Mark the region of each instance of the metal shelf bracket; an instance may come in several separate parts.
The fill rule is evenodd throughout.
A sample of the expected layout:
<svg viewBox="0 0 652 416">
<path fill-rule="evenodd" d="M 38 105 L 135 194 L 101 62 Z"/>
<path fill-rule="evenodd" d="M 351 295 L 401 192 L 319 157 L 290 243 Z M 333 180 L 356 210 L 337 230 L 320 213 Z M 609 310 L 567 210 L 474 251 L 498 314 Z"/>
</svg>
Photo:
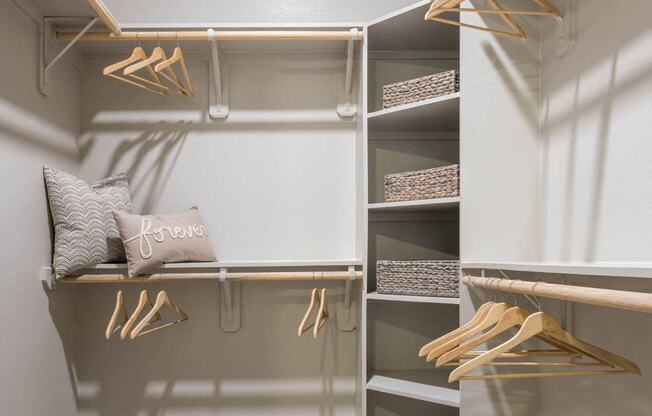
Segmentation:
<svg viewBox="0 0 652 416">
<path fill-rule="evenodd" d="M 48 23 L 49 18 L 44 18 L 41 22 L 41 29 L 39 47 L 39 90 L 42 95 L 47 96 L 48 94 L 48 72 L 82 37 L 90 29 L 100 20 L 98 17 L 94 17 L 90 21 L 71 41 L 48 62 L 47 63 L 46 56 L 47 43 L 46 35 L 50 34 L 50 27 Z"/>
</svg>

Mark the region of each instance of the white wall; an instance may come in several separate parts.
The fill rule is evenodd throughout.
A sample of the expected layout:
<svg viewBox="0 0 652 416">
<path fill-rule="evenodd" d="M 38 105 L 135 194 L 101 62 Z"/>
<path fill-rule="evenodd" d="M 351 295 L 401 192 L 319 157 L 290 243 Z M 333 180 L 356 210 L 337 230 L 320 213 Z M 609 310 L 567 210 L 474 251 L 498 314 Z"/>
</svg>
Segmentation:
<svg viewBox="0 0 652 416">
<path fill-rule="evenodd" d="M 38 26 L 11 1 L 3 0 L 0 4 L 0 48 L 5 56 L 0 63 L 0 196 L 2 203 L 0 221 L 3 237 L 0 241 L 0 269 L 3 281 L 3 293 L 0 305 L 0 367 L 3 376 L 0 389 L 0 414 L 10 416 L 46 414 L 55 415 L 74 415 L 76 411 L 75 393 L 76 369 L 73 363 L 77 355 L 76 344 L 80 334 L 77 318 L 79 296 L 67 291 L 46 292 L 40 283 L 40 266 L 50 263 L 52 247 L 42 169 L 44 164 L 76 173 L 78 169 L 78 155 L 76 139 L 79 129 L 79 87 L 77 71 L 63 61 L 51 72 L 50 94 L 46 99 L 37 90 Z"/>
<path fill-rule="evenodd" d="M 460 255 L 462 261 L 497 261 L 538 260 L 540 254 L 539 227 L 539 178 L 538 174 L 539 134 L 538 108 L 540 97 L 539 27 L 538 19 L 520 19 L 531 40 L 523 42 L 474 30 L 460 30 L 460 70 L 461 82 L 460 127 L 461 200 L 460 215 Z M 461 416 L 537 415 L 539 410 L 539 383 L 535 380 L 512 381 L 461 381 Z M 480 298 L 461 286 L 460 322 L 467 322 L 486 298 Z M 500 27 L 501 23 L 490 17 L 467 13 L 462 16 L 464 22 L 481 26 Z M 480 6 L 483 2 L 474 2 L 463 7 Z"/>
<path fill-rule="evenodd" d="M 550 260 L 581 260 L 649 261 L 652 238 L 652 219 L 649 214 L 652 198 L 652 184 L 649 166 L 652 146 L 649 139 L 652 128 L 652 55 L 652 35 L 648 18 L 652 10 L 648 1 L 627 0 L 627 10 L 642 11 L 635 14 L 622 9 L 609 11 L 609 1 L 578 1 L 576 45 L 568 56 L 561 58 L 555 55 L 554 27 L 551 21 L 545 22 L 543 49 L 543 91 L 542 114 L 544 144 L 542 150 L 543 215 L 545 232 L 543 257 Z M 609 25 L 609 30 L 603 30 L 604 25 Z"/>
<path fill-rule="evenodd" d="M 554 22 L 547 19 L 543 25 L 542 117 L 543 137 L 541 160 L 543 235 L 543 257 L 547 260 L 610 261 L 651 261 L 650 248 L 652 241 L 652 221 L 650 217 L 652 186 L 650 165 L 652 149 L 649 138 L 652 127 L 652 35 L 649 20 L 652 10 L 650 3 L 642 0 L 628 0 L 618 9 L 613 9 L 608 1 L 577 1 L 578 9 L 576 16 L 577 37 L 575 46 L 568 56 L 559 58 L 555 53 Z M 573 328 L 577 336 L 622 355 L 638 364 L 643 372 L 643 377 L 629 376 L 542 382 L 541 415 L 597 416 L 619 414 L 636 415 L 649 414 L 652 404 L 648 393 L 652 387 L 652 361 L 647 353 L 652 342 L 649 332 L 639 330 L 650 326 L 649 315 L 576 304 Z M 603 286 L 616 289 L 652 291 L 649 279 L 635 279 L 586 277 L 575 279 L 578 284 Z"/>
<path fill-rule="evenodd" d="M 650 2 L 631 0 L 623 3 L 623 8 L 615 11 L 609 2 L 577 0 L 578 13 L 565 18 L 576 19 L 577 42 L 568 56 L 557 57 L 556 22 L 552 19 L 522 19 L 530 40 L 525 44 L 466 30 L 462 30 L 462 119 L 461 131 L 462 194 L 462 260 L 513 261 L 648 261 L 651 232 L 649 163 L 652 99 L 652 34 L 649 23 Z M 463 414 L 576 415 L 650 414 L 650 370 L 652 363 L 645 352 L 652 339 L 639 329 L 650 324 L 648 315 L 576 304 L 566 323 L 574 335 L 636 362 L 644 372 L 642 377 L 633 376 L 554 379 L 540 381 L 539 385 L 523 383 L 462 383 Z M 547 279 L 565 279 L 574 284 L 651 292 L 652 286 L 647 280 L 546 275 Z M 461 320 L 468 320 L 482 300 L 463 289 Z M 545 311 L 563 316 L 564 304 L 546 299 Z M 541 279 L 544 275 L 513 274 L 512 278 Z M 535 66 L 541 60 L 540 72 Z"/>
</svg>

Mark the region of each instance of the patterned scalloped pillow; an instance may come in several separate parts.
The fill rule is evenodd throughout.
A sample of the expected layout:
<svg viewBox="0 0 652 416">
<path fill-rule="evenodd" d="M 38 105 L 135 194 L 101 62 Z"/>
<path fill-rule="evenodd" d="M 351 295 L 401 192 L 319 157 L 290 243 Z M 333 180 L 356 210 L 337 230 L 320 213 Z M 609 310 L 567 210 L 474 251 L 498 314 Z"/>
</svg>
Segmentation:
<svg viewBox="0 0 652 416">
<path fill-rule="evenodd" d="M 124 250 L 113 214 L 114 210 L 132 211 L 132 207 L 127 178 L 123 172 L 92 183 L 88 183 L 73 175 L 57 169 L 45 167 L 43 169 L 55 235 L 55 243 L 53 259 L 53 268 L 58 277 L 67 275 L 75 271 L 104 262 L 125 262 Z"/>
</svg>

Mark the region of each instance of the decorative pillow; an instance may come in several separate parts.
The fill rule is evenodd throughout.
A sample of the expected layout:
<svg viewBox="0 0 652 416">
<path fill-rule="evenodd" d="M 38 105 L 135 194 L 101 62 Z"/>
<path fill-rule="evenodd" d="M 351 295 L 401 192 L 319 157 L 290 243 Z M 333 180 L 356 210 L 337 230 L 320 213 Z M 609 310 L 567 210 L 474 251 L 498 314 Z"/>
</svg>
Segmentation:
<svg viewBox="0 0 652 416">
<path fill-rule="evenodd" d="M 146 215 L 142 216 L 120 211 L 114 211 L 114 215 L 126 253 L 128 265 L 128 272 L 130 277 L 151 271 L 167 262 L 206 261 L 212 261 L 216 259 L 208 237 L 207 231 L 196 207 L 192 207 L 189 211 L 176 214 Z"/>
<path fill-rule="evenodd" d="M 75 176 L 56 169 L 44 167 L 43 169 L 47 192 L 55 233 L 55 244 L 53 262 L 55 273 L 58 277 L 67 275 L 75 271 L 104 262 L 124 262 L 125 256 L 118 229 L 112 214 L 113 210 L 131 211 L 132 207 L 127 178 L 123 172 L 90 184 Z"/>
</svg>

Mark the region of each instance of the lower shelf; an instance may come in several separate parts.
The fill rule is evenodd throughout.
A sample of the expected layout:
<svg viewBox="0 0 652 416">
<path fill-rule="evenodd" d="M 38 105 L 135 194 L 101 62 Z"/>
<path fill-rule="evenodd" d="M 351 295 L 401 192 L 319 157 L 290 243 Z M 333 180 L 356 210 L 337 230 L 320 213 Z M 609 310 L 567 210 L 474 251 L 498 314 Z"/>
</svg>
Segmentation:
<svg viewBox="0 0 652 416">
<path fill-rule="evenodd" d="M 459 298 L 445 297 L 414 296 L 406 295 L 396 295 L 380 294 L 376 292 L 372 292 L 367 294 L 367 299 L 371 301 L 379 301 L 402 302 L 424 303 L 445 304 L 450 304 L 459 305 L 460 301 Z"/>
<path fill-rule="evenodd" d="M 460 408 L 460 395 L 459 390 L 440 387 L 378 375 L 372 375 L 367 384 L 367 389 L 384 393 L 391 394 L 438 404 Z"/>
</svg>

